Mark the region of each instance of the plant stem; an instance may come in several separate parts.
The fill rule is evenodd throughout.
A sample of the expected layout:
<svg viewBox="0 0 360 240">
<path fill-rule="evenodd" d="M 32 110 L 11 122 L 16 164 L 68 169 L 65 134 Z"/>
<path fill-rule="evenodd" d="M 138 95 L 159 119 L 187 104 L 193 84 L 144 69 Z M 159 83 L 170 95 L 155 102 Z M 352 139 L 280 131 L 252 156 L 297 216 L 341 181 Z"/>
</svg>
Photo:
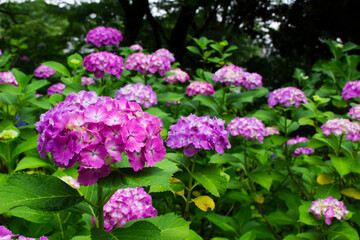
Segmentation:
<svg viewBox="0 0 360 240">
<path fill-rule="evenodd" d="M 98 199 L 97 198 L 98 213 L 99 229 L 102 230 L 104 229 L 104 224 L 103 207 L 103 187 L 99 185 L 98 186 L 98 191 L 97 195 Z"/>
<path fill-rule="evenodd" d="M 280 237 L 278 234 L 270 223 L 265 216 L 261 208 L 260 204 L 257 204 L 256 207 L 259 212 L 260 213 L 262 217 L 265 221 L 267 225 L 272 232 L 276 239 L 281 239 L 281 235 Z"/>
<path fill-rule="evenodd" d="M 64 228 L 63 225 L 62 221 L 61 216 L 60 217 L 61 212 L 57 213 L 56 215 L 58 219 L 61 232 L 62 238 L 62 239 L 66 239 L 65 236 Z"/>
<path fill-rule="evenodd" d="M 340 155 L 341 147 L 343 136 L 343 134 L 339 136 L 338 148 L 336 154 L 337 157 Z"/>
<path fill-rule="evenodd" d="M 291 172 L 290 168 L 291 167 L 287 166 L 287 170 L 290 176 L 293 181 L 297 186 L 305 198 L 309 201 L 311 201 L 310 199 L 304 191 L 301 186 L 297 181 Z"/>
<path fill-rule="evenodd" d="M 195 155 L 192 160 L 192 164 L 191 171 L 189 173 L 189 183 L 187 195 L 185 208 L 184 210 L 184 214 L 183 216 L 185 220 L 188 220 L 189 218 L 189 208 L 191 200 L 191 193 L 193 189 L 193 173 L 195 169 L 196 159 L 196 155 Z"/>
<path fill-rule="evenodd" d="M 245 170 L 246 175 L 248 175 L 248 171 L 249 169 L 248 168 L 246 152 L 246 141 L 244 138 L 244 156 Z"/>
<path fill-rule="evenodd" d="M 84 201 L 90 205 L 97 208 L 98 206 L 97 205 L 93 203 L 89 200 L 85 198 L 84 197 Z"/>
</svg>

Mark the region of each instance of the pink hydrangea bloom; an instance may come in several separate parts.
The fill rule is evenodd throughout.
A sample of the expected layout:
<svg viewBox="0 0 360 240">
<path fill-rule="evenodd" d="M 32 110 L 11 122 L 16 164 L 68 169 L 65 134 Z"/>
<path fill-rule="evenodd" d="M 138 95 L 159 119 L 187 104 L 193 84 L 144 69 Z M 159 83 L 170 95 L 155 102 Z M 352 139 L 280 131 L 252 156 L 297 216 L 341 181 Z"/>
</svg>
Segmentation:
<svg viewBox="0 0 360 240">
<path fill-rule="evenodd" d="M 321 127 L 322 130 L 325 135 L 329 135 L 333 133 L 337 135 L 341 135 L 346 134 L 346 139 L 354 141 L 356 141 L 360 139 L 360 125 L 357 123 L 351 122 L 351 121 L 347 119 L 337 118 L 333 118 L 335 119 L 331 119 L 326 122 Z"/>
<path fill-rule="evenodd" d="M 360 80 L 356 80 L 358 81 L 350 81 L 346 83 L 342 91 L 342 96 L 344 100 L 349 100 L 350 98 L 359 97 L 360 97 Z"/>
<path fill-rule="evenodd" d="M 301 148 L 296 148 L 293 153 L 292 156 L 299 156 L 303 154 L 309 155 L 310 154 L 314 152 L 314 149 L 305 147 L 299 147 Z M 291 139 L 287 141 L 287 144 L 290 145 L 294 145 L 300 143 L 304 143 L 308 141 L 308 138 L 304 137 L 297 136 L 293 139 Z M 285 146 L 285 145 L 286 144 L 282 145 Z"/>
<path fill-rule="evenodd" d="M 225 148 L 230 148 L 231 146 L 228 140 L 229 133 L 224 126 L 225 121 L 221 119 L 216 118 L 212 119 L 208 116 L 197 117 L 195 114 L 191 114 L 187 117 L 181 117 L 176 124 L 171 125 L 168 133 L 168 137 L 166 141 L 168 147 L 175 148 L 180 148 L 184 147 L 184 154 L 190 157 L 194 155 L 200 149 L 215 149 L 219 154 L 223 154 Z"/>
<path fill-rule="evenodd" d="M 286 88 L 282 88 L 272 91 L 274 92 L 271 92 L 268 100 L 268 104 L 271 108 L 272 107 L 278 104 L 282 104 L 286 107 L 291 107 L 289 106 L 295 105 L 295 107 L 299 107 L 301 104 L 301 102 L 308 103 L 308 100 L 307 100 L 305 95 L 301 90 L 294 87 L 284 87 Z"/>
<path fill-rule="evenodd" d="M 164 48 L 162 48 L 157 50 L 156 50 L 154 54 L 159 56 L 163 57 L 169 61 L 170 63 L 175 62 L 175 58 L 170 51 Z"/>
<path fill-rule="evenodd" d="M 95 80 L 93 78 L 89 77 L 81 77 L 81 84 L 84 85 L 90 85 L 95 83 Z"/>
<path fill-rule="evenodd" d="M 10 240 L 13 238 L 11 237 L 15 237 L 19 235 L 13 235 L 11 231 L 9 230 L 4 226 L 0 226 L 0 239 L 5 240 Z"/>
<path fill-rule="evenodd" d="M 190 96 L 201 94 L 204 95 L 213 95 L 214 97 L 214 90 L 213 86 L 209 83 L 205 82 L 195 81 L 193 82 L 192 82 L 187 86 L 186 93 Z"/>
<path fill-rule="evenodd" d="M 18 84 L 14 76 L 11 71 L 6 71 L 8 72 L 0 72 L 0 84 L 5 84 L 3 83 L 11 84 L 15 86 L 18 86 Z"/>
<path fill-rule="evenodd" d="M 104 225 L 105 229 L 109 232 L 114 228 L 121 227 L 127 222 L 131 220 L 147 218 L 157 216 L 157 211 L 152 205 L 152 197 L 141 187 L 120 189 L 115 192 L 115 193 L 104 206 Z"/>
<path fill-rule="evenodd" d="M 345 215 L 349 213 L 346 209 L 346 207 L 343 202 L 333 198 L 333 197 L 329 196 L 328 198 L 324 199 L 319 199 L 315 201 L 313 201 L 309 210 L 310 213 L 313 213 L 316 218 L 321 219 L 323 215 L 324 216 L 325 224 L 330 225 L 332 220 L 335 216 L 338 220 L 342 220 L 345 219 Z"/>
<path fill-rule="evenodd" d="M 360 121 L 360 105 L 357 105 L 355 106 L 351 108 L 350 107 L 349 114 L 352 119 L 358 119 L 356 120 Z"/>
<path fill-rule="evenodd" d="M 123 58 L 112 53 L 106 52 L 94 52 L 96 53 L 92 53 L 84 58 L 83 64 L 86 70 L 94 73 L 95 77 L 96 78 L 100 78 L 104 77 L 105 73 L 106 72 L 115 76 L 120 79 L 120 75 L 123 71 Z"/>
<path fill-rule="evenodd" d="M 137 83 L 133 84 L 128 84 L 121 88 L 116 92 L 116 99 L 122 98 L 126 98 L 130 101 L 134 101 L 141 105 L 145 108 L 148 108 L 152 106 L 157 104 L 157 99 L 156 94 L 153 90 L 149 85 L 145 85 L 141 83 Z"/>
<path fill-rule="evenodd" d="M 279 132 L 277 128 L 273 127 L 266 127 L 265 130 L 265 135 L 263 136 L 268 136 L 275 135 L 273 134 L 279 135 Z"/>
<path fill-rule="evenodd" d="M 232 136 L 242 135 L 245 139 L 246 140 L 251 141 L 255 141 L 255 139 L 259 140 L 262 144 L 263 142 L 263 137 L 266 136 L 266 131 L 265 126 L 262 121 L 258 119 L 255 117 L 247 118 L 249 117 L 237 117 L 233 119 L 232 119 L 229 124 L 228 123 L 227 129 Z"/>
<path fill-rule="evenodd" d="M 57 83 L 49 87 L 47 93 L 48 95 L 52 95 L 56 93 L 61 94 L 59 95 L 63 95 L 62 93 L 64 90 L 66 86 L 65 84 L 61 83 Z"/>
<path fill-rule="evenodd" d="M 107 28 L 103 26 L 100 26 L 93 29 L 88 32 L 86 37 L 86 41 L 88 44 L 92 44 L 98 47 L 105 46 L 115 45 L 118 46 L 119 44 L 123 39 L 121 32 L 113 28 L 109 27 Z"/>
<path fill-rule="evenodd" d="M 307 142 L 308 140 L 308 138 L 299 136 L 298 135 L 293 139 L 291 139 L 287 141 L 287 144 L 290 145 L 294 145 L 301 142 Z"/>
<path fill-rule="evenodd" d="M 241 86 L 244 80 L 244 75 L 245 71 L 240 67 L 233 65 L 235 64 L 231 64 L 227 66 L 224 66 L 218 70 L 213 74 L 213 80 L 216 82 L 225 83 L 226 87 L 231 85 L 236 86 Z"/>
<path fill-rule="evenodd" d="M 164 78 L 168 83 L 173 84 L 178 81 L 182 83 L 189 81 L 190 77 L 189 76 L 186 72 L 181 70 L 182 69 L 177 68 L 177 69 L 170 70 L 169 73 L 175 73 L 172 75 L 168 76 Z"/>
<path fill-rule="evenodd" d="M 56 73 L 56 71 L 45 65 L 41 65 L 37 67 L 34 71 L 34 75 L 35 77 L 47 79 L 48 78 Z"/>
<path fill-rule="evenodd" d="M 134 44 L 130 46 L 130 49 L 134 51 L 142 51 L 143 49 L 144 48 L 140 45 L 138 44 Z"/>
<path fill-rule="evenodd" d="M 244 75 L 244 80 L 242 81 L 242 85 L 246 88 L 254 89 L 256 87 L 262 88 L 262 77 L 261 75 L 257 73 L 253 73 L 245 72 Z"/>
<path fill-rule="evenodd" d="M 126 60 L 125 64 L 125 68 L 129 70 L 133 70 L 137 71 L 142 75 L 153 74 L 157 72 L 162 76 L 168 71 L 171 69 L 171 62 L 163 56 L 154 54 L 146 55 L 145 54 L 141 52 L 137 52 L 130 55 Z"/>
</svg>

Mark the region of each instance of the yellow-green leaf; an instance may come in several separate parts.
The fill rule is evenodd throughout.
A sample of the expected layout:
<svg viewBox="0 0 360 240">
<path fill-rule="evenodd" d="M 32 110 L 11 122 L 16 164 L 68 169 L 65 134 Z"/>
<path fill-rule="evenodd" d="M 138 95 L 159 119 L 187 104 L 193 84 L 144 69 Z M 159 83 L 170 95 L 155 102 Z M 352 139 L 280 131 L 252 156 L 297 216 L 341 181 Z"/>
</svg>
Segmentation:
<svg viewBox="0 0 360 240">
<path fill-rule="evenodd" d="M 325 174 L 320 174 L 317 178 L 317 182 L 321 185 L 325 185 L 333 183 L 334 181 L 329 175 Z"/>
<path fill-rule="evenodd" d="M 192 200 L 199 209 L 206 212 L 208 209 L 209 207 L 212 210 L 214 210 L 215 206 L 213 199 L 208 196 L 200 196 Z"/>
<path fill-rule="evenodd" d="M 341 192 L 341 194 L 346 195 L 344 196 L 350 197 L 355 199 L 360 200 L 360 191 L 354 188 L 345 188 L 347 189 L 343 189 Z"/>
</svg>

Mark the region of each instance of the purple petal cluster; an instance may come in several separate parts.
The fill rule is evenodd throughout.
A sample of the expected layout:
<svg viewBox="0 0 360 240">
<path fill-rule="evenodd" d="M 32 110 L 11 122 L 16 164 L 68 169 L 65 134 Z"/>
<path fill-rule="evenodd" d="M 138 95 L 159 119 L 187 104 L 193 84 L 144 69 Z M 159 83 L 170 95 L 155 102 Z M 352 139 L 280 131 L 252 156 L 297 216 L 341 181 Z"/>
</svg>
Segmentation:
<svg viewBox="0 0 360 240">
<path fill-rule="evenodd" d="M 92 53 L 84 58 L 83 64 L 86 70 L 94 73 L 95 77 L 96 78 L 100 78 L 104 77 L 105 73 L 106 72 L 115 76 L 120 79 L 120 75 L 123 71 L 123 58 L 112 53 L 106 52 L 94 52 L 96 53 Z"/>
<path fill-rule="evenodd" d="M 64 90 L 66 86 L 65 84 L 61 83 L 57 83 L 49 87 L 47 93 L 48 95 L 52 95 L 56 93 L 61 94 L 59 95 L 63 95 L 62 93 Z"/>
<path fill-rule="evenodd" d="M 228 123 L 227 129 L 232 136 L 242 135 L 245 139 L 246 140 L 251 141 L 255 141 L 255 139 L 259 140 L 262 144 L 263 143 L 263 139 L 266 134 L 267 134 L 265 126 L 262 121 L 258 119 L 255 117 L 247 118 L 249 117 L 237 117 L 233 119 L 232 119 L 229 124 Z"/>
<path fill-rule="evenodd" d="M 331 119 L 326 122 L 321 126 L 322 130 L 325 135 L 329 135 L 333 133 L 337 135 L 341 135 L 346 134 L 346 139 L 354 141 L 354 142 L 360 139 L 360 125 L 347 119 L 337 118 L 333 118 L 335 119 Z"/>
<path fill-rule="evenodd" d="M 35 238 L 26 237 L 22 236 L 19 236 L 19 234 L 15 235 L 9 230 L 4 226 L 0 226 L 0 239 L 3 240 L 9 240 L 13 239 L 24 240 L 35 240 Z M 40 240 L 48 240 L 48 238 L 44 236 L 42 236 L 41 235 Z M 19 238 L 14 238 L 17 237 Z"/>
<path fill-rule="evenodd" d="M 40 78 L 46 79 L 55 74 L 56 72 L 55 70 L 45 65 L 41 65 L 37 67 L 34 71 L 34 76 Z"/>
<path fill-rule="evenodd" d="M 144 48 L 140 45 L 138 44 L 134 44 L 130 46 L 130 49 L 134 51 L 142 51 L 143 49 Z"/>
<path fill-rule="evenodd" d="M 164 48 L 163 48 L 156 50 L 154 54 L 162 57 L 168 60 L 170 63 L 175 62 L 175 58 L 170 51 Z"/>
<path fill-rule="evenodd" d="M 119 44 L 123 39 L 121 32 L 113 28 L 109 27 L 107 28 L 103 26 L 100 26 L 93 29 L 88 32 L 86 37 L 86 41 L 88 44 L 92 44 L 98 47 L 105 46 L 115 45 L 118 46 Z"/>
<path fill-rule="evenodd" d="M 109 232 L 114 228 L 121 227 L 127 222 L 131 220 L 153 217 L 157 217 L 157 211 L 152 205 L 152 198 L 142 187 L 133 188 L 119 189 L 115 193 L 104 206 L 104 225 L 105 229 Z"/>
<path fill-rule="evenodd" d="M 154 166 L 156 161 L 160 161 L 165 157 L 166 153 L 164 145 L 160 134 L 162 123 L 159 118 L 142 111 L 141 107 L 136 102 L 131 102 L 125 98 L 115 99 L 108 97 L 98 97 L 95 92 L 80 91 L 78 94 L 74 93 L 70 93 L 63 102 L 57 104 L 51 109 L 40 116 L 40 120 L 36 124 L 36 130 L 40 133 L 37 150 L 42 158 L 46 157 L 47 153 L 51 153 L 56 165 L 60 167 L 65 167 L 69 168 L 78 162 L 80 167 L 78 179 L 79 183 L 86 186 L 94 184 L 99 178 L 107 176 L 110 172 L 110 165 L 117 161 L 121 162 L 121 153 L 124 152 L 128 155 L 130 166 L 136 171 L 142 169 L 147 163 L 147 166 Z"/>
<path fill-rule="evenodd" d="M 323 215 L 324 217 L 326 225 L 330 225 L 332 220 L 334 217 L 338 219 L 339 220 L 345 219 L 345 215 L 349 213 L 346 209 L 346 207 L 343 202 L 333 198 L 333 197 L 329 196 L 328 198 L 324 199 L 319 199 L 315 201 L 313 201 L 309 210 L 310 213 L 313 213 L 316 218 L 321 219 Z"/>
<path fill-rule="evenodd" d="M 301 148 L 296 148 L 293 153 L 292 156 L 299 156 L 303 154 L 308 155 L 313 153 L 314 151 L 314 149 L 305 147 L 299 147 Z M 296 137 L 287 141 L 287 144 L 290 145 L 294 145 L 298 143 L 307 142 L 308 140 L 308 138 L 299 136 L 297 135 Z M 284 145 L 285 147 L 285 144 Z"/>
<path fill-rule="evenodd" d="M 305 142 L 309 141 L 308 140 L 308 138 L 299 136 L 298 134 L 296 137 L 287 141 L 287 144 L 290 145 L 294 145 L 298 143 Z"/>
<path fill-rule="evenodd" d="M 8 72 L 0 72 L 0 84 L 6 84 L 4 83 L 15 85 L 13 86 L 18 86 L 18 84 L 14 76 L 11 71 L 6 71 Z"/>
<path fill-rule="evenodd" d="M 162 76 L 168 71 L 171 69 L 171 62 L 166 58 L 160 55 L 155 54 L 151 54 L 147 55 L 141 52 L 137 52 L 130 55 L 127 59 L 125 63 L 125 68 L 129 70 L 133 70 L 137 71 L 142 75 L 153 74 L 157 72 L 159 72 L 160 76 Z"/>
<path fill-rule="evenodd" d="M 172 75 L 168 76 L 164 78 L 168 83 L 173 84 L 178 81 L 182 83 L 189 81 L 190 77 L 189 76 L 186 72 L 181 70 L 182 69 L 177 68 L 172 70 L 168 72 L 171 73 L 175 73 Z"/>
<path fill-rule="evenodd" d="M 246 72 L 244 74 L 244 78 L 242 84 L 245 88 L 248 88 L 253 89 L 257 87 L 261 88 L 262 86 L 262 78 L 263 78 L 260 74 L 256 73 L 252 73 Z"/>
<path fill-rule="evenodd" d="M 156 94 L 153 90 L 149 85 L 145 85 L 141 83 L 136 83 L 134 84 L 128 84 L 121 88 L 116 92 L 116 99 L 125 98 L 129 100 L 130 101 L 134 101 L 146 108 L 148 108 L 152 106 L 157 104 L 157 99 Z"/>
<path fill-rule="evenodd" d="M 342 96 L 344 100 L 349 100 L 350 98 L 359 97 L 360 97 L 360 80 L 356 80 L 358 81 L 350 81 L 346 83 L 342 91 Z"/>
<path fill-rule="evenodd" d="M 197 117 L 195 114 L 191 114 L 187 117 L 181 117 L 176 124 L 171 125 L 168 133 L 168 137 L 166 141 L 168 147 L 175 148 L 180 148 L 184 147 L 184 154 L 189 157 L 193 156 L 200 149 L 215 149 L 219 154 L 223 154 L 225 148 L 230 148 L 231 146 L 228 140 L 229 133 L 224 126 L 225 121 L 221 119 L 216 118 L 212 119 L 208 116 Z"/>
<path fill-rule="evenodd" d="M 273 127 L 266 127 L 265 130 L 265 135 L 263 136 L 268 136 L 275 135 L 273 134 L 279 135 L 279 132 L 277 128 Z"/>
<path fill-rule="evenodd" d="M 95 83 L 95 80 L 93 78 L 89 77 L 81 77 L 81 84 L 84 85 L 90 85 Z"/>
<path fill-rule="evenodd" d="M 212 84 L 206 82 L 194 81 L 189 84 L 186 90 L 186 93 L 190 96 L 201 94 L 204 95 L 213 95 L 214 97 L 214 89 L 212 85 Z"/>
<path fill-rule="evenodd" d="M 358 119 L 356 120 L 360 121 L 360 105 L 357 105 L 355 106 L 351 108 L 350 107 L 349 114 L 352 119 Z"/>
<path fill-rule="evenodd" d="M 282 104 L 286 107 L 291 107 L 289 106 L 295 105 L 295 107 L 299 107 L 301 104 L 301 102 L 308 103 L 308 100 L 307 100 L 305 95 L 301 90 L 294 87 L 287 87 L 283 88 L 277 89 L 270 93 L 270 95 L 268 100 L 268 104 L 271 108 L 272 107 L 278 104 Z"/>
</svg>

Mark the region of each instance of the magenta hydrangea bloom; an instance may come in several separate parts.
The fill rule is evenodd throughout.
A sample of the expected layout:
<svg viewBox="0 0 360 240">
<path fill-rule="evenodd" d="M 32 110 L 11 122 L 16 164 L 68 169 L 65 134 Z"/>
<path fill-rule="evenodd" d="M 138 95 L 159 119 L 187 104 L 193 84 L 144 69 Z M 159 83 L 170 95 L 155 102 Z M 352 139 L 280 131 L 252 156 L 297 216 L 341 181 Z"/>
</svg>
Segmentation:
<svg viewBox="0 0 360 240">
<path fill-rule="evenodd" d="M 244 86 L 246 88 L 254 89 L 256 87 L 262 88 L 262 77 L 261 75 L 257 73 L 253 73 L 245 72 L 244 75 L 244 80 L 242 82 L 242 86 Z"/>
<path fill-rule="evenodd" d="M 226 87 L 231 85 L 236 86 L 241 86 L 241 85 L 244 80 L 244 75 L 245 71 L 240 67 L 233 65 L 235 64 L 231 64 L 227 66 L 224 66 L 218 70 L 213 74 L 213 80 L 216 82 L 225 83 Z"/>
<path fill-rule="evenodd" d="M 61 94 L 59 95 L 63 95 L 62 93 L 64 90 L 66 86 L 65 84 L 61 83 L 57 83 L 49 87 L 47 93 L 48 95 L 52 95 L 56 93 Z"/>
<path fill-rule="evenodd" d="M 13 238 L 11 237 L 15 237 L 19 235 L 13 235 L 11 231 L 9 230 L 4 226 L 0 226 L 0 239 L 5 240 L 10 240 Z"/>
<path fill-rule="evenodd" d="M 152 106 L 157 104 L 157 99 L 156 94 L 153 90 L 149 85 L 145 85 L 141 83 L 137 83 L 133 84 L 128 84 L 121 88 L 116 92 L 116 99 L 122 98 L 126 98 L 130 101 L 134 101 L 141 105 L 145 108 L 148 108 Z"/>
<path fill-rule="evenodd" d="M 214 97 L 214 89 L 212 85 L 212 84 L 205 82 L 195 81 L 193 82 L 192 82 L 187 86 L 186 93 L 190 96 L 201 94 L 204 95 L 213 95 Z"/>
<path fill-rule="evenodd" d="M 92 44 L 98 47 L 105 46 L 115 45 L 118 46 L 119 44 L 123 39 L 121 32 L 113 28 L 109 27 L 107 28 L 103 26 L 100 26 L 93 29 L 88 32 L 86 37 L 86 41 L 88 44 Z"/>
<path fill-rule="evenodd" d="M 353 119 L 358 119 L 356 120 L 360 121 L 360 105 L 357 105 L 355 106 L 351 108 L 350 108 L 349 112 L 349 116 Z"/>
<path fill-rule="evenodd" d="M 41 65 L 37 67 L 34 71 L 34 76 L 39 78 L 43 78 L 46 79 L 55 74 L 56 72 L 55 70 L 45 65 Z"/>
<path fill-rule="evenodd" d="M 309 210 L 310 213 L 313 213 L 316 218 L 321 219 L 323 215 L 324 216 L 325 224 L 330 225 L 332 220 L 335 216 L 338 220 L 342 220 L 345 219 L 345 215 L 349 213 L 346 209 L 346 207 L 343 202 L 333 198 L 333 197 L 329 196 L 328 198 L 324 199 L 319 199 L 315 201 L 313 201 Z"/>
<path fill-rule="evenodd" d="M 127 222 L 131 220 L 153 217 L 157 217 L 157 211 L 152 205 L 152 197 L 141 187 L 137 187 L 135 188 L 131 188 L 121 189 L 117 190 L 114 194 L 104 206 L 104 225 L 105 229 L 109 232 L 114 228 L 121 227 Z"/>
<path fill-rule="evenodd" d="M 142 75 L 153 74 L 157 72 L 162 76 L 168 71 L 171 69 L 171 62 L 163 56 L 154 54 L 146 55 L 145 54 L 141 52 L 137 52 L 130 55 L 126 60 L 125 64 L 125 68 L 129 70 L 133 70 L 137 71 Z"/>
<path fill-rule="evenodd" d="M 268 136 L 275 135 L 273 134 L 279 135 L 279 132 L 277 128 L 273 127 L 266 127 L 265 130 L 265 135 L 263 136 Z"/>
<path fill-rule="evenodd" d="M 162 57 L 168 60 L 170 63 L 175 62 L 175 58 L 170 51 L 164 48 L 163 48 L 156 50 L 154 54 Z"/>
<path fill-rule="evenodd" d="M 13 86 L 18 86 L 17 80 L 15 78 L 11 71 L 6 71 L 8 72 L 0 72 L 0 84 L 6 84 L 4 83 L 15 85 Z"/>
<path fill-rule="evenodd" d="M 296 137 L 287 141 L 287 144 L 290 145 L 294 145 L 298 143 L 305 142 L 309 141 L 308 140 L 308 138 L 299 136 L 298 134 Z"/>
<path fill-rule="evenodd" d="M 21 236 L 19 236 L 18 240 L 37 240 L 34 238 L 27 237 Z M 48 240 L 48 238 L 44 236 L 42 236 L 38 239 L 43 240 Z"/>
<path fill-rule="evenodd" d="M 342 91 L 342 96 L 344 100 L 349 100 L 350 98 L 359 97 L 360 97 L 360 80 L 356 80 L 358 81 L 350 81 L 346 83 Z"/>
<path fill-rule="evenodd" d="M 81 84 L 84 85 L 90 85 L 95 83 L 95 80 L 93 78 L 89 77 L 81 77 Z"/>
<path fill-rule="evenodd" d="M 181 70 L 182 69 L 177 68 L 177 69 L 170 70 L 169 73 L 175 73 L 172 75 L 168 76 L 164 78 L 168 83 L 173 84 L 178 81 L 182 83 L 189 81 L 190 77 L 189 76 L 186 72 Z"/>
<path fill-rule="evenodd" d="M 143 49 L 144 48 L 140 45 L 138 44 L 134 44 L 130 46 L 130 49 L 134 51 L 142 51 Z"/>
<path fill-rule="evenodd" d="M 324 134 L 328 136 L 332 133 L 336 134 L 337 135 L 346 135 L 346 139 L 354 141 L 354 142 L 360 139 L 360 125 L 347 119 L 338 118 L 334 118 L 329 120 L 322 125 L 321 128 Z"/>
<path fill-rule="evenodd" d="M 270 95 L 268 100 L 268 104 L 271 108 L 272 107 L 278 104 L 282 104 L 286 107 L 291 107 L 289 106 L 295 105 L 295 107 L 299 107 L 301 104 L 301 102 L 308 103 L 308 100 L 307 100 L 305 95 L 301 90 L 294 87 L 287 87 L 283 88 L 277 89 L 270 93 Z"/>
<path fill-rule="evenodd" d="M 245 139 L 245 140 L 252 141 L 259 140 L 262 144 L 263 142 L 263 137 L 266 136 L 266 131 L 265 126 L 262 121 L 258 119 L 255 117 L 247 118 L 249 117 L 237 117 L 233 119 L 232 119 L 229 124 L 228 123 L 227 129 L 232 136 L 242 135 Z"/>
<path fill-rule="evenodd" d="M 168 133 L 168 137 L 166 141 L 168 147 L 175 148 L 180 148 L 184 147 L 184 154 L 189 157 L 193 156 L 200 149 L 215 149 L 219 154 L 223 154 L 225 148 L 230 148 L 231 146 L 228 140 L 229 133 L 224 126 L 225 121 L 221 119 L 215 117 L 212 119 L 208 116 L 197 117 L 195 114 L 191 114 L 187 117 L 181 117 L 176 124 L 171 125 Z"/>
<path fill-rule="evenodd" d="M 165 157 L 166 153 L 164 145 L 160 134 L 162 123 L 159 118 L 142 111 L 141 107 L 136 102 L 131 102 L 125 98 L 115 99 L 108 97 L 98 97 L 95 92 L 80 91 L 78 94 L 71 93 L 66 97 L 64 101 L 57 104 L 51 109 L 40 116 L 40 120 L 36 124 L 36 129 L 40 134 L 37 148 L 40 155 L 43 159 L 50 152 L 57 166 L 69 168 L 78 162 L 80 166 L 78 180 L 81 185 L 93 185 L 99 178 L 107 176 L 110 172 L 110 166 L 118 161 L 121 161 L 121 153 L 125 152 L 128 156 L 130 164 L 135 171 L 142 169 L 147 163 L 147 166 L 154 166 L 155 162 L 160 161 Z"/>
<path fill-rule="evenodd" d="M 120 79 L 120 75 L 123 71 L 123 58 L 112 53 L 106 52 L 94 52 L 96 53 L 92 53 L 84 58 L 83 64 L 86 70 L 94 73 L 95 77 L 96 78 L 100 78 L 104 77 L 105 73 L 106 72 L 115 76 Z"/>
<path fill-rule="evenodd" d="M 299 156 L 303 154 L 308 155 L 313 153 L 314 151 L 314 149 L 305 147 L 299 147 L 301 148 L 296 148 L 293 153 L 292 156 Z M 287 144 L 290 145 L 294 145 L 298 143 L 303 143 L 308 141 L 308 138 L 304 137 L 296 136 L 296 137 L 287 141 Z M 285 145 L 286 144 L 282 145 L 285 146 Z"/>
</svg>

